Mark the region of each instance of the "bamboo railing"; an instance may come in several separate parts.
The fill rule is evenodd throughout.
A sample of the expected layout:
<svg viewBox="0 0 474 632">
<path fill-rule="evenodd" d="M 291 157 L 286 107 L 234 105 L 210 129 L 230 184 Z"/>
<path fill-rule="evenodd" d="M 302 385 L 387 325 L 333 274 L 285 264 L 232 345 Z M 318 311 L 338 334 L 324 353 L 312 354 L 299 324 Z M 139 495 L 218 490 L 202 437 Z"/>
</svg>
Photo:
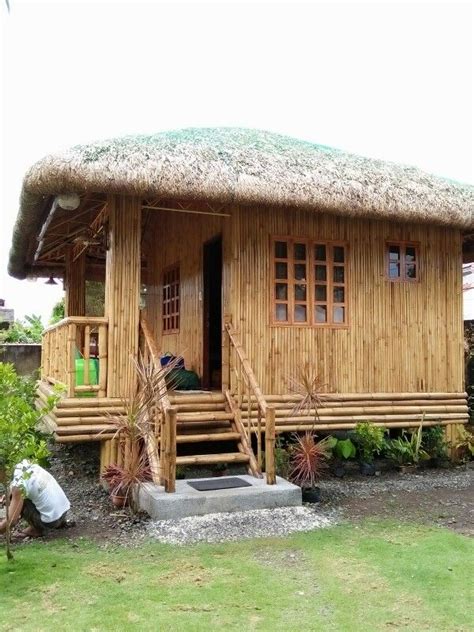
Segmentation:
<svg viewBox="0 0 474 632">
<path fill-rule="evenodd" d="M 229 373 L 233 372 L 235 379 L 235 390 L 231 385 L 234 381 L 230 375 L 228 379 L 229 388 L 225 393 L 228 403 L 235 416 L 236 427 L 241 434 L 243 447 L 253 455 L 251 446 L 252 432 L 257 436 L 257 459 L 256 464 L 259 472 L 262 467 L 262 433 L 265 432 L 265 470 L 267 484 L 275 484 L 276 480 L 274 451 L 275 451 L 275 408 L 268 405 L 259 386 L 238 335 L 230 322 L 225 322 L 225 328 L 229 343 L 229 347 L 225 355 L 228 362 Z M 252 458 L 249 466 L 252 468 Z"/>
<path fill-rule="evenodd" d="M 166 382 L 164 376 L 159 381 L 159 403 L 155 413 L 154 434 L 150 433 L 145 439 L 153 481 L 157 484 L 165 485 L 165 492 L 175 493 L 176 469 L 176 456 L 177 452 L 176 441 L 177 411 L 171 405 L 167 392 Z M 141 352 L 145 363 L 152 362 L 156 369 L 160 369 L 160 353 L 146 318 L 142 315 L 140 319 L 142 338 Z"/>
<path fill-rule="evenodd" d="M 97 397 L 107 397 L 107 354 L 108 322 L 107 318 L 101 317 L 88 317 L 70 316 L 45 329 L 42 336 L 41 378 L 53 384 L 60 384 L 65 388 L 67 397 L 71 398 L 84 393 L 97 393 Z M 91 342 L 95 338 L 98 358 L 98 384 L 92 383 L 91 376 L 90 359 L 95 356 L 91 354 Z M 77 356 L 83 360 L 83 384 L 77 385 Z"/>
</svg>

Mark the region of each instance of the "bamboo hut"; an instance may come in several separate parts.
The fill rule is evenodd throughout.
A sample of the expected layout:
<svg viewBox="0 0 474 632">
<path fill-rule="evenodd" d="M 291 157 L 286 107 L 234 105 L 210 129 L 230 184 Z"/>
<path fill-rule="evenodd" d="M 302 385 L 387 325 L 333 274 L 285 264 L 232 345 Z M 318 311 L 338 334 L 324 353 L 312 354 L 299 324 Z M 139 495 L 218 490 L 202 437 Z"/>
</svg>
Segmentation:
<svg viewBox="0 0 474 632">
<path fill-rule="evenodd" d="M 141 347 L 154 362 L 162 352 L 183 353 L 186 365 L 200 376 L 205 393 L 172 393 L 163 405 L 164 433 L 158 439 L 174 463 L 244 462 L 257 474 L 266 437 L 269 460 L 275 433 L 305 428 L 348 429 L 363 419 L 388 428 L 436 424 L 446 425 L 448 434 L 468 417 L 463 373 L 462 260 L 473 260 L 474 188 L 425 173 L 418 169 L 355 155 L 263 131 L 223 128 L 182 130 L 147 136 L 126 137 L 76 147 L 40 160 L 25 176 L 8 268 L 16 279 L 47 274 L 66 279 L 66 319 L 44 331 L 40 398 L 46 397 L 55 383 L 63 383 L 66 393 L 49 419 L 59 442 L 102 440 L 102 464 L 119 458 L 104 421 L 107 411 L 117 411 L 136 386 L 132 362 Z M 314 366 L 327 391 L 315 425 L 314 414 L 294 415 L 295 396 L 288 392 L 287 379 L 306 365 Z M 85 312 L 85 286 L 88 279 L 105 282 L 105 308 L 102 316 L 92 317 Z M 204 444 L 215 448 L 196 455 L 188 446 Z"/>
</svg>

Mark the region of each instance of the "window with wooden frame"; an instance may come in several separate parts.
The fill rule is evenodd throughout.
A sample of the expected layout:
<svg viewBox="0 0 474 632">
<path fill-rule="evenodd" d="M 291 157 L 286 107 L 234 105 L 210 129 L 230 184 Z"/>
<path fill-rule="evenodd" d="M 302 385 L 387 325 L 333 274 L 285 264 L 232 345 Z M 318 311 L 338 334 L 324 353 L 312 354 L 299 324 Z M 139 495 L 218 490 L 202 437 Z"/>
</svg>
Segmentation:
<svg viewBox="0 0 474 632">
<path fill-rule="evenodd" d="M 275 237 L 273 241 L 273 276 L 272 323 L 276 325 L 343 326 L 347 325 L 347 281 L 346 276 L 347 248 L 346 244 Z"/>
<path fill-rule="evenodd" d="M 163 289 L 162 312 L 162 329 L 164 334 L 175 333 L 179 332 L 180 324 L 180 270 L 179 265 L 175 265 L 166 269 L 163 274 Z"/>
<path fill-rule="evenodd" d="M 390 281 L 402 281 L 413 282 L 419 280 L 419 248 L 418 244 L 405 242 L 390 242 L 386 244 L 386 272 L 387 276 Z"/>
</svg>

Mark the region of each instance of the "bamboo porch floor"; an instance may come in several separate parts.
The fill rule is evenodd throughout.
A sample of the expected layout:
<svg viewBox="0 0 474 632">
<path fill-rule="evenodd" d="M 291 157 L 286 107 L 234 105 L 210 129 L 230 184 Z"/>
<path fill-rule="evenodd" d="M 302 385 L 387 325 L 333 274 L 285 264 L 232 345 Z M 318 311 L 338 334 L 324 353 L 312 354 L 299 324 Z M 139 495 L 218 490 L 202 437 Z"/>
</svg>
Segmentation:
<svg viewBox="0 0 474 632">
<path fill-rule="evenodd" d="M 376 393 L 372 394 L 328 394 L 316 417 L 315 412 L 295 414 L 294 407 L 298 400 L 292 395 L 265 395 L 268 404 L 276 409 L 276 433 L 301 431 L 309 429 L 325 431 L 350 430 L 360 421 L 370 421 L 379 426 L 389 428 L 404 428 L 416 426 L 423 422 L 424 426 L 439 425 L 455 427 L 468 421 L 468 413 L 466 393 Z M 228 410 L 224 395 L 218 391 L 200 392 L 176 392 L 170 394 L 170 403 L 177 411 L 177 442 L 178 450 L 177 465 L 191 465 L 225 463 L 235 463 L 248 464 L 249 458 L 240 444 L 240 434 L 234 423 L 233 413 Z M 73 443 L 89 441 L 105 441 L 113 437 L 108 422 L 108 415 L 123 412 L 123 404 L 119 398 L 95 398 L 77 397 L 62 399 L 46 420 L 46 424 L 59 443 Z M 243 425 L 247 427 L 249 411 L 252 422 L 251 429 L 255 433 L 257 417 L 257 404 L 253 401 L 249 403 L 244 399 L 241 409 Z M 52 393 L 51 385 L 41 381 L 38 388 L 39 401 L 43 400 Z"/>
</svg>

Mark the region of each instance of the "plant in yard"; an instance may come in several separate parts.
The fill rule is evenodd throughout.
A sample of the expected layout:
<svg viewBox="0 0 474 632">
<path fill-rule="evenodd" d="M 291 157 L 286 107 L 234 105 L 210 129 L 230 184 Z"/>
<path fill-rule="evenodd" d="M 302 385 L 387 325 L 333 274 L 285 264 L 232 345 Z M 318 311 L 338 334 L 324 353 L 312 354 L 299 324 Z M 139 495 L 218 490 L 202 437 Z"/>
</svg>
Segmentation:
<svg viewBox="0 0 474 632">
<path fill-rule="evenodd" d="M 289 475 L 290 467 L 290 454 L 289 450 L 285 445 L 283 440 L 281 436 L 278 436 L 276 440 L 274 453 L 275 467 L 276 474 L 281 477 L 286 479 Z"/>
<path fill-rule="evenodd" d="M 44 463 L 48 456 L 49 452 L 46 441 L 47 437 L 39 429 L 39 425 L 44 415 L 50 412 L 56 404 L 58 399 L 57 395 L 50 396 L 41 409 L 37 408 L 31 400 L 31 387 L 29 383 L 17 375 L 12 365 L 0 363 L 0 467 L 5 493 L 6 512 L 8 516 L 10 493 L 10 483 L 15 466 L 24 459 L 35 462 Z M 6 538 L 6 552 L 8 559 L 12 559 L 10 527 L 7 523 Z"/>
<path fill-rule="evenodd" d="M 354 437 L 359 453 L 361 462 L 367 464 L 372 464 L 376 455 L 380 454 L 384 446 L 384 439 L 385 429 L 375 426 L 369 422 L 359 422 L 354 431 Z"/>
<path fill-rule="evenodd" d="M 446 461 L 448 458 L 448 447 L 445 438 L 444 427 L 439 425 L 426 428 L 423 429 L 422 433 L 421 448 L 428 454 L 432 461 Z"/>
<path fill-rule="evenodd" d="M 418 465 L 420 461 L 429 459 L 429 454 L 422 448 L 422 435 L 423 427 L 421 423 L 418 428 L 412 431 L 409 436 L 404 430 L 398 438 L 391 439 L 386 442 L 385 451 L 388 457 L 390 458 L 401 467 Z"/>
<path fill-rule="evenodd" d="M 350 459 L 356 458 L 356 447 L 350 438 L 348 437 L 344 439 L 339 439 L 331 435 L 328 439 L 328 444 L 332 451 L 332 454 L 334 461 L 332 468 L 331 468 L 334 475 L 338 477 L 343 477 L 345 474 L 345 469 L 344 462 Z"/>
<path fill-rule="evenodd" d="M 290 376 L 287 381 L 290 392 L 298 397 L 298 400 L 291 411 L 295 415 L 301 415 L 314 416 L 315 421 L 319 418 L 318 410 L 323 404 L 326 398 L 324 392 L 326 386 L 318 374 L 313 371 L 307 362 L 300 370 L 297 377 Z"/>
<path fill-rule="evenodd" d="M 109 426 L 113 431 L 113 438 L 120 439 L 121 447 L 127 452 L 123 456 L 123 464 L 110 464 L 108 468 L 104 468 L 102 477 L 107 483 L 112 496 L 122 496 L 134 512 L 137 508 L 135 492 L 140 484 L 152 479 L 150 466 L 146 448 L 147 442 L 151 436 L 155 436 L 155 423 L 161 399 L 167 394 L 166 377 L 176 366 L 172 361 L 164 367 L 157 366 L 152 362 L 146 363 L 141 356 L 135 366 L 138 382 L 138 388 L 134 395 L 128 399 L 123 401 L 124 414 L 108 415 L 107 422 Z"/>
<path fill-rule="evenodd" d="M 300 486 L 303 490 L 303 500 L 309 500 L 311 496 L 311 490 L 315 490 L 316 484 L 319 480 L 322 474 L 328 467 L 328 462 L 331 452 L 328 438 L 316 442 L 316 436 L 312 431 L 308 431 L 301 435 L 296 435 L 294 443 L 291 450 L 289 479 L 294 483 Z"/>
<path fill-rule="evenodd" d="M 474 458 L 474 433 L 468 429 L 462 424 L 458 429 L 458 439 L 455 445 L 455 449 L 459 452 L 460 457 L 463 462 L 466 462 Z"/>
</svg>

